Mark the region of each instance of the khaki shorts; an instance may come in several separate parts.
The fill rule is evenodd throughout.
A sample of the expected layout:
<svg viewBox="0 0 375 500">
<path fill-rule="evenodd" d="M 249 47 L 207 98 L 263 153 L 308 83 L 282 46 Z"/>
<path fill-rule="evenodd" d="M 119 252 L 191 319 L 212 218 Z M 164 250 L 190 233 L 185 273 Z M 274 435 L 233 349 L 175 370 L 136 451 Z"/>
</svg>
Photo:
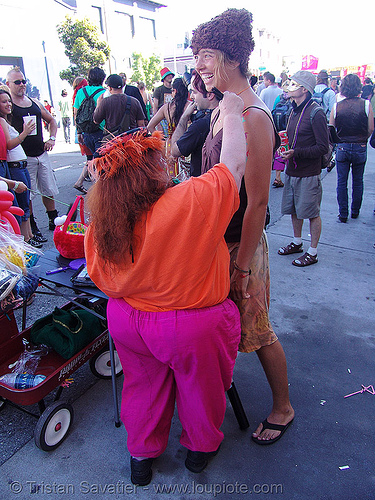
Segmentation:
<svg viewBox="0 0 375 500">
<path fill-rule="evenodd" d="M 282 215 L 290 214 L 291 215 L 296 215 L 298 219 L 310 219 L 318 217 L 320 214 L 320 208 L 322 197 L 322 187 L 320 175 L 305 177 L 293 177 L 286 174 L 285 176 L 283 193 L 281 207 L 281 211 Z"/>
<path fill-rule="evenodd" d="M 34 192 L 37 191 L 44 196 L 48 196 L 53 197 L 59 193 L 54 173 L 47 153 L 46 152 L 41 155 L 36 157 L 27 156 L 27 168 L 30 174 L 31 186 L 31 200 L 35 198 L 38 195 Z"/>
<path fill-rule="evenodd" d="M 239 345 L 239 351 L 248 353 L 256 351 L 262 347 L 272 344 L 278 340 L 269 319 L 270 281 L 268 251 L 268 244 L 265 232 L 264 231 L 250 265 L 251 273 L 247 290 L 250 295 L 250 299 L 244 299 L 240 301 L 234 301 L 239 309 L 241 317 L 241 341 Z M 228 249 L 230 253 L 231 264 L 230 271 L 233 272 L 233 262 L 236 258 L 238 250 L 239 243 L 228 243 Z"/>
</svg>

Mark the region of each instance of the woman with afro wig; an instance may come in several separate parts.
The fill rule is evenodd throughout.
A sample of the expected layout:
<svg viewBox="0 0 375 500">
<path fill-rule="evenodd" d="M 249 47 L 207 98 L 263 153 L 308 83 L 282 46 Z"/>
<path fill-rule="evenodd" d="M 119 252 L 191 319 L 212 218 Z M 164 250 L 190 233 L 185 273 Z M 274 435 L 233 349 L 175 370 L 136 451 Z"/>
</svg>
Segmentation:
<svg viewBox="0 0 375 500">
<path fill-rule="evenodd" d="M 256 352 L 265 372 L 273 394 L 273 407 L 271 413 L 257 428 L 251 437 L 257 444 L 272 444 L 281 437 L 293 420 L 294 412 L 289 399 L 287 371 L 285 354 L 269 320 L 269 272 L 267 239 L 264 230 L 274 149 L 278 146 L 278 138 L 271 115 L 265 105 L 254 92 L 248 78 L 248 67 L 249 57 L 254 47 L 252 32 L 252 14 L 244 9 L 229 9 L 208 22 L 201 24 L 193 33 L 191 46 L 196 62 L 195 68 L 203 80 L 208 91 L 215 88 L 222 92 L 229 91 L 241 96 L 244 102 L 243 123 L 247 144 L 245 173 L 240 192 L 240 207 L 231 222 L 225 236 L 231 257 L 231 296 L 240 310 L 241 318 L 242 337 L 239 351 L 244 352 Z M 203 148 L 202 173 L 207 171 L 217 162 L 222 145 L 222 120 L 220 108 L 212 113 L 210 130 Z"/>
<path fill-rule="evenodd" d="M 185 465 L 190 471 L 199 473 L 207 466 L 209 457 L 216 454 L 223 438 L 220 428 L 225 414 L 225 391 L 229 389 L 240 338 L 240 320 L 237 307 L 228 297 L 230 287 L 229 270 L 229 254 L 224 238 L 226 227 L 239 205 L 238 192 L 245 166 L 245 139 L 242 126 L 243 99 L 227 92 L 220 106 L 224 132 L 220 162 L 206 174 L 174 185 L 166 172 L 162 155 L 163 143 L 160 132 L 149 133 L 145 130 L 116 137 L 100 150 L 102 156 L 93 162 L 97 181 L 88 194 L 91 222 L 85 237 L 85 249 L 88 272 L 97 286 L 109 296 L 107 311 L 108 327 L 114 340 L 124 373 L 121 416 L 127 431 L 127 445 L 131 456 L 131 482 L 144 486 L 151 481 L 153 460 L 163 453 L 167 445 L 169 432 L 176 402 L 182 429 L 180 443 L 188 449 Z"/>
</svg>

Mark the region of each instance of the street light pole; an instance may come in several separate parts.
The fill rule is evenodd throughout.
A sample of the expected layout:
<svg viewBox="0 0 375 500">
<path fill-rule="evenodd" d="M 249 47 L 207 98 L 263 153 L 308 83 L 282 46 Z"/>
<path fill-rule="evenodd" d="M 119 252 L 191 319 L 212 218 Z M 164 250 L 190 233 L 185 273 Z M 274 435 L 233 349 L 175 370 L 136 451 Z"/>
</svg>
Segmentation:
<svg viewBox="0 0 375 500">
<path fill-rule="evenodd" d="M 49 93 L 50 98 L 51 106 L 54 107 L 52 95 L 50 80 L 49 76 L 47 60 L 46 52 L 45 47 L 45 43 L 43 40 L 42 43 L 44 53 L 45 65 L 46 69 L 47 81 Z"/>
</svg>

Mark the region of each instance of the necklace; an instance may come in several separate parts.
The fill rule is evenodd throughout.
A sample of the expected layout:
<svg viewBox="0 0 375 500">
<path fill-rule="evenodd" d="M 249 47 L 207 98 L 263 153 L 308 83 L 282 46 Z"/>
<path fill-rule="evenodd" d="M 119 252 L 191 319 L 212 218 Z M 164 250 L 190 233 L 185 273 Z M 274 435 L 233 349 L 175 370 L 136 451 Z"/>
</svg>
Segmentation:
<svg viewBox="0 0 375 500">
<path fill-rule="evenodd" d="M 237 95 L 238 96 L 248 89 L 249 89 L 251 85 L 250 83 L 247 87 L 235 95 Z"/>
</svg>

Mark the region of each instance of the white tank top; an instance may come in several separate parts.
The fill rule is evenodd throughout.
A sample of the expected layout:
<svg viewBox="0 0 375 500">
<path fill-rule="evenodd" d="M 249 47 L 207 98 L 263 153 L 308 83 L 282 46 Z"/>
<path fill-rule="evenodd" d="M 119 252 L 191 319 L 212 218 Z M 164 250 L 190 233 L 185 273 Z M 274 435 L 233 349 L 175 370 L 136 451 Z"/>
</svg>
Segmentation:
<svg viewBox="0 0 375 500">
<path fill-rule="evenodd" d="M 7 150 L 7 161 L 10 162 L 15 162 L 24 160 L 28 159 L 21 145 L 17 145 L 16 147 L 11 150 Z M 18 131 L 13 127 L 9 124 L 8 125 L 9 132 L 11 139 L 18 137 L 19 135 Z"/>
</svg>

